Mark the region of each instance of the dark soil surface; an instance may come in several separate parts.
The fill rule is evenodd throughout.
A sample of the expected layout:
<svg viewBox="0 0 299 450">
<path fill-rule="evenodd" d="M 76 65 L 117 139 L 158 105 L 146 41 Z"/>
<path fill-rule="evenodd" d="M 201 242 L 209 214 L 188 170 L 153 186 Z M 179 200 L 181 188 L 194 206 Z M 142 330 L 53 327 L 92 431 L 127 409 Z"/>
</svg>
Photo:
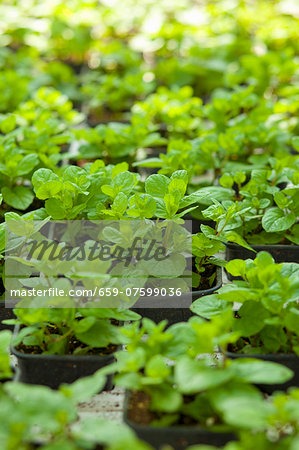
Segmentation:
<svg viewBox="0 0 299 450">
<path fill-rule="evenodd" d="M 68 351 L 63 355 L 70 355 L 79 356 L 83 355 L 96 356 L 103 356 L 111 354 L 117 351 L 117 345 L 113 344 L 109 344 L 107 347 L 91 348 L 83 343 L 76 339 L 75 336 L 71 336 L 68 341 L 68 346 L 67 344 Z M 44 353 L 40 347 L 36 345 L 37 346 L 27 346 L 21 343 L 16 347 L 16 350 L 22 353 L 27 354 L 42 354 Z M 56 335 L 53 339 L 57 339 L 57 333 L 56 334 L 51 327 L 51 332 Z"/>
<path fill-rule="evenodd" d="M 210 264 L 205 266 L 205 270 L 201 276 L 200 285 L 197 287 L 192 289 L 195 290 L 206 290 L 212 288 L 214 285 L 215 287 L 216 279 L 216 266 L 212 264 Z M 213 275 L 215 275 L 215 277 L 212 284 L 210 284 L 210 280 Z"/>
<path fill-rule="evenodd" d="M 140 425 L 148 425 L 156 418 L 154 414 L 149 411 L 150 398 L 146 393 L 137 391 L 131 393 L 128 406 L 128 416 L 129 420 Z"/>
<path fill-rule="evenodd" d="M 149 410 L 150 401 L 150 397 L 146 393 L 138 391 L 132 391 L 130 395 L 128 406 L 128 419 L 133 422 L 139 425 L 150 425 L 155 419 L 159 419 L 158 415 L 153 412 Z M 199 423 L 194 419 L 185 415 L 181 415 L 173 426 L 200 426 L 204 427 L 207 425 L 203 423 Z M 210 419 L 214 420 L 213 421 L 213 425 L 220 425 L 220 420 L 216 417 Z M 185 397 L 184 401 L 187 403 L 191 402 L 194 399 L 191 397 Z"/>
<path fill-rule="evenodd" d="M 86 346 L 80 342 L 75 340 L 71 340 L 68 352 L 60 356 L 70 355 L 77 356 L 87 355 L 92 356 L 103 356 L 111 354 L 117 351 L 117 345 L 111 344 L 105 348 L 98 348 L 88 349 L 88 346 Z M 36 346 L 26 346 L 21 343 L 16 348 L 16 350 L 22 353 L 27 354 L 44 354 L 40 347 Z M 79 349 L 83 351 L 74 355 L 74 351 Z"/>
</svg>

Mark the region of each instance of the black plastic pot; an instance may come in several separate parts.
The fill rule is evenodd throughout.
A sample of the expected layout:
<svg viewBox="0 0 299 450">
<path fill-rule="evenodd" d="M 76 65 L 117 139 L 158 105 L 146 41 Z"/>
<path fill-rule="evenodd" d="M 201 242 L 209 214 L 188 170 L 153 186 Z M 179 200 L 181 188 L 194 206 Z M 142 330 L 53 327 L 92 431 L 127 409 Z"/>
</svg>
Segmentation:
<svg viewBox="0 0 299 450">
<path fill-rule="evenodd" d="M 294 262 L 298 263 L 299 259 L 299 246 L 293 245 L 252 245 L 252 248 L 258 252 L 253 252 L 237 244 L 231 243 L 226 243 L 226 252 L 225 257 L 227 261 L 234 259 L 254 259 L 257 253 L 262 251 L 265 251 L 271 254 L 274 259 L 276 263 L 289 262 Z M 229 274 L 227 274 L 229 280 L 240 279 L 239 277 L 234 277 Z"/>
<path fill-rule="evenodd" d="M 150 319 L 157 323 L 165 319 L 168 319 L 168 326 L 179 322 L 186 321 L 193 315 L 190 309 L 191 303 L 201 297 L 212 294 L 222 286 L 222 274 L 221 267 L 216 267 L 216 274 L 215 283 L 212 288 L 204 290 L 192 291 L 192 294 L 183 294 L 177 297 L 167 297 L 167 301 L 165 298 L 161 297 L 142 298 L 137 301 L 132 310 L 136 312 L 142 316 Z M 164 303 L 166 307 L 160 307 Z"/>
<path fill-rule="evenodd" d="M 56 390 L 62 383 L 71 383 L 80 378 L 91 375 L 101 368 L 116 362 L 113 354 L 103 356 L 77 355 L 54 355 L 32 354 L 22 353 L 12 346 L 11 349 L 12 354 L 16 356 L 17 360 L 17 369 L 15 381 L 30 384 L 44 385 Z M 111 390 L 113 387 L 113 375 L 109 375 L 105 386 L 103 390 Z M 19 331 L 18 325 L 15 329 L 15 334 Z"/>
<path fill-rule="evenodd" d="M 240 354 L 229 352 L 225 352 L 226 356 L 231 359 L 244 358 L 254 358 L 259 359 L 264 361 L 268 361 L 278 363 L 290 369 L 294 372 L 293 378 L 285 383 L 279 384 L 258 384 L 257 386 L 264 392 L 270 394 L 278 390 L 282 391 L 286 391 L 290 386 L 299 387 L 299 357 L 295 354 L 285 354 L 281 353 L 275 354 Z"/>
<path fill-rule="evenodd" d="M 181 426 L 157 427 L 149 425 L 140 425 L 133 422 L 128 418 L 128 408 L 130 396 L 130 392 L 128 390 L 125 397 L 124 412 L 123 420 L 126 424 L 131 427 L 138 437 L 151 445 L 158 450 L 163 448 L 161 447 L 168 445 L 175 450 L 182 450 L 191 445 L 202 444 L 221 447 L 230 441 L 236 440 L 236 436 L 231 432 L 220 432 L 210 431 L 202 427 L 196 426 Z"/>
</svg>

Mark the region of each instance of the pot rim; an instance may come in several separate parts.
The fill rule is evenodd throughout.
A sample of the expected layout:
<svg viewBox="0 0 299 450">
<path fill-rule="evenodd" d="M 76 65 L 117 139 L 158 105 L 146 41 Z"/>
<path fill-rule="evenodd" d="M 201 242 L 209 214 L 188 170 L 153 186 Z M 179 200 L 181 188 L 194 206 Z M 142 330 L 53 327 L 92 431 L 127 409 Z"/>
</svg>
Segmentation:
<svg viewBox="0 0 299 450">
<path fill-rule="evenodd" d="M 263 244 L 256 245 L 252 244 L 251 246 L 253 249 L 260 250 L 267 248 L 282 249 L 288 249 L 292 248 L 293 249 L 297 248 L 296 244 Z M 230 242 L 226 242 L 224 243 L 226 247 L 235 249 L 238 248 L 244 249 L 244 251 L 252 252 L 252 251 L 236 243 Z"/>
<path fill-rule="evenodd" d="M 221 348 L 220 351 L 224 354 L 229 357 L 237 357 L 261 359 L 265 358 L 266 359 L 272 358 L 289 359 L 293 359 L 294 361 L 298 360 L 299 362 L 299 356 L 295 353 L 266 353 L 256 354 L 258 353 L 250 354 L 245 354 L 232 352 L 228 351 L 223 351 Z"/>
</svg>

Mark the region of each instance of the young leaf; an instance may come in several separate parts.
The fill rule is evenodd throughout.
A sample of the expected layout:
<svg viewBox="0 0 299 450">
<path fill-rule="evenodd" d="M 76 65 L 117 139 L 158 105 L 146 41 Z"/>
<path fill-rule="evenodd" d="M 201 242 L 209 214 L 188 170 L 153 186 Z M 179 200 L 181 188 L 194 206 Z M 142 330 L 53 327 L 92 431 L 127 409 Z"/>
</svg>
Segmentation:
<svg viewBox="0 0 299 450">
<path fill-rule="evenodd" d="M 265 231 L 270 232 L 277 232 L 287 230 L 296 222 L 296 215 L 292 212 L 288 213 L 284 213 L 284 211 L 278 208 L 271 208 L 266 211 L 262 219 L 262 224 Z"/>
<path fill-rule="evenodd" d="M 151 195 L 154 197 L 164 198 L 165 195 L 168 191 L 168 186 L 170 182 L 170 179 L 164 175 L 158 174 L 153 174 L 146 179 L 145 184 L 145 189 L 146 193 Z"/>
<path fill-rule="evenodd" d="M 15 176 L 20 176 L 24 175 L 33 170 L 34 167 L 38 164 L 39 160 L 38 156 L 35 154 L 28 154 L 19 162 L 16 169 Z"/>
<path fill-rule="evenodd" d="M 6 204 L 16 209 L 22 210 L 26 210 L 30 205 L 34 199 L 34 195 L 30 189 L 24 186 L 16 186 L 12 188 L 7 187 L 3 187 L 2 190 L 3 198 Z"/>
</svg>

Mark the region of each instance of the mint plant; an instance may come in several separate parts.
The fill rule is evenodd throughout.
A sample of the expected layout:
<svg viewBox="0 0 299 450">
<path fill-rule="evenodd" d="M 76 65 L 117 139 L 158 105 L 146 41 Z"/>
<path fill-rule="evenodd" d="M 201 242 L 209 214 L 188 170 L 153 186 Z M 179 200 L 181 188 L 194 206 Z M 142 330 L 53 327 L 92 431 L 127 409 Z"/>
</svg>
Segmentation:
<svg viewBox="0 0 299 450">
<path fill-rule="evenodd" d="M 18 319 L 12 319 L 7 322 L 21 326 L 20 330 L 13 340 L 13 344 L 17 349 L 20 345 L 20 351 L 30 352 L 33 350 L 38 353 L 63 355 L 70 354 L 80 355 L 89 354 L 101 354 L 101 352 L 112 352 L 116 350 L 116 345 L 123 343 L 120 328 L 114 321 L 120 321 L 137 320 L 139 315 L 128 310 L 124 310 L 101 308 L 59 308 L 57 309 L 19 308 L 15 310 Z"/>
<path fill-rule="evenodd" d="M 81 144 L 78 149 L 78 154 L 74 155 L 76 159 L 89 159 L 102 158 L 108 163 L 116 163 L 128 158 L 130 162 L 135 158 L 138 150 L 149 147 L 162 145 L 166 142 L 157 131 L 145 128 L 141 123 L 135 123 L 132 118 L 131 123 L 111 122 L 107 124 L 102 124 L 98 125 L 94 128 L 83 128 L 72 131 Z"/>
<path fill-rule="evenodd" d="M 232 330 L 239 333 L 240 337 L 234 346 L 236 352 L 251 354 L 280 353 L 294 353 L 299 355 L 299 337 L 297 324 L 299 311 L 297 301 L 299 264 L 289 263 L 276 264 L 270 254 L 261 251 L 254 260 L 232 260 L 226 264 L 226 270 L 234 276 L 241 276 L 243 281 L 236 281 L 221 288 L 217 293 L 196 301 L 191 305 L 191 310 L 202 317 L 209 318 L 220 315 L 223 311 L 232 310 L 234 302 L 242 303 L 232 324 Z"/>
<path fill-rule="evenodd" d="M 30 449 L 37 446 L 41 446 L 46 449 L 64 448 L 73 449 L 93 449 L 102 444 L 105 449 L 115 450 L 123 445 L 132 446 L 138 450 L 150 450 L 149 446 L 139 441 L 128 427 L 121 425 L 116 433 L 115 425 L 101 418 L 90 418 L 79 421 L 79 413 L 78 404 L 88 400 L 102 389 L 105 383 L 105 378 L 99 371 L 93 375 L 79 380 L 73 383 L 61 385 L 59 389 L 55 391 L 45 386 L 36 386 L 13 382 L 8 382 L 0 386 L 0 398 L 2 427 L 0 441 L 3 448 L 19 448 Z"/>
<path fill-rule="evenodd" d="M 214 283 L 216 277 L 215 266 L 219 266 L 221 267 L 225 265 L 225 261 L 221 259 L 216 257 L 215 254 L 219 252 L 224 250 L 224 245 L 219 241 L 209 238 L 202 233 L 198 233 L 192 236 L 192 253 L 195 257 L 195 267 L 196 271 L 193 275 L 193 287 L 198 287 L 201 283 L 202 278 L 205 278 L 208 287 L 212 287 Z"/>
<path fill-rule="evenodd" d="M 298 389 L 294 388 L 287 393 L 276 392 L 268 400 L 268 406 L 272 409 L 272 413 L 266 417 L 262 415 L 257 417 L 256 424 L 250 431 L 244 431 L 240 429 L 238 434 L 240 440 L 231 442 L 222 447 L 225 450 L 249 450 L 253 446 L 258 450 L 288 449 L 292 450 L 295 449 L 299 442 L 297 433 L 298 425 L 297 409 L 298 405 Z M 217 450 L 219 447 L 200 445 L 200 444 L 189 447 L 190 450 Z M 234 408 L 234 401 L 232 401 L 231 407 Z"/>
<path fill-rule="evenodd" d="M 134 218 L 147 219 L 154 218 L 172 220 L 181 218 L 190 211 L 196 208 L 195 204 L 202 198 L 207 196 L 207 192 L 203 193 L 199 190 L 189 195 L 185 195 L 188 184 L 188 175 L 185 170 L 176 171 L 169 177 L 158 174 L 154 174 L 145 179 L 144 192 L 139 191 L 137 184 L 139 178 L 136 174 L 129 172 L 123 172 L 115 176 L 110 182 L 110 184 L 104 184 L 101 188 L 102 192 L 109 197 L 106 202 L 106 205 L 111 205 L 105 210 L 104 204 L 98 207 L 99 217 L 116 218 L 120 219 L 125 218 Z"/>
<path fill-rule="evenodd" d="M 298 151 L 298 14 L 292 2 L 238 1 L 199 2 L 118 0 L 100 2 L 81 0 L 66 2 L 55 0 L 17 2 L 8 0 L 0 3 L 0 274 L 4 277 L 2 289 L 10 290 L 9 263 L 13 261 L 16 269 L 11 278 L 26 292 L 33 288 L 97 287 L 105 292 L 115 275 L 120 275 L 113 287 L 128 287 L 131 277 L 144 294 L 148 281 L 141 280 L 140 273 L 153 278 L 154 285 L 164 285 L 168 274 L 174 287 L 181 287 L 181 278 L 193 275 L 194 289 L 215 287 L 215 267 L 226 264 L 215 256 L 230 241 L 251 250 L 258 245 L 274 246 L 279 253 L 288 245 L 294 253 L 299 242 Z M 228 262 L 227 272 L 243 279 L 222 287 L 217 295 L 200 298 L 191 308 L 199 316 L 165 330 L 165 323 L 140 322 L 129 310 L 95 308 L 97 297 L 80 308 L 76 300 L 66 295 L 62 309 L 58 296 L 22 298 L 16 322 L 20 329 L 14 343 L 21 352 L 55 355 L 110 353 L 121 343 L 128 344 L 128 351 L 119 352 L 117 364 L 92 378 L 54 392 L 10 382 L 0 385 L 0 448 L 28 450 L 40 446 L 47 450 L 107 447 L 113 450 L 128 448 L 147 449 L 125 426 L 118 427 L 93 417 L 78 424 L 77 403 L 101 389 L 103 372 L 118 369 L 118 383 L 130 389 L 130 420 L 143 402 L 147 407 L 145 425 L 199 425 L 208 430 L 229 430 L 238 435 L 239 441 L 228 443 L 226 450 L 295 450 L 298 446 L 298 389 L 266 398 L 253 384 L 280 383 L 292 376 L 287 369 L 261 361 L 265 352 L 272 359 L 296 360 L 298 354 L 298 264 L 275 264 L 269 255 L 262 253 L 254 260 Z M 92 235 L 81 251 L 90 257 L 90 245 L 103 238 L 114 250 L 120 244 L 126 251 L 135 238 L 157 238 L 158 245 L 173 255 L 168 261 L 143 261 L 139 255 L 142 245 L 121 261 L 75 261 L 51 261 L 49 248 L 40 259 L 36 249 L 30 262 L 23 257 L 23 242 L 43 235 L 40 227 L 55 228 L 54 220 L 65 220 L 65 230 L 55 232 L 55 239 L 64 237 L 77 252 L 76 232 L 71 234 L 71 224 L 101 221 L 99 234 Z M 11 377 L 7 354 L 10 334 L 0 334 L 0 378 Z M 192 236 L 181 226 L 188 217 L 202 222 L 201 232 Z M 134 307 L 127 295 L 115 298 L 117 306 Z M 237 360 L 227 358 L 227 349 L 235 351 Z M 185 254 L 193 255 L 191 271 Z M 112 306 L 108 293 L 102 299 Z M 128 327 L 120 326 L 126 321 L 135 321 Z M 5 243 L 5 232 L 14 239 Z M 260 355 L 256 361 L 245 356 Z M 214 355 L 221 347 L 223 355 Z M 55 268 L 60 277 L 52 276 Z"/>
<path fill-rule="evenodd" d="M 19 73 L 12 69 L 2 69 L 0 73 L 0 82 L 1 100 L 0 113 L 5 113 L 12 112 L 28 97 L 29 78 L 23 74 L 23 76 Z"/>
<path fill-rule="evenodd" d="M 32 183 L 38 199 L 45 200 L 45 208 L 48 215 L 55 219 L 74 219 L 78 217 L 100 218 L 97 214 L 106 209 L 106 203 L 111 196 L 113 200 L 120 191 L 128 194 L 134 189 L 138 182 L 138 176 L 126 170 L 128 165 L 125 163 L 114 166 L 105 166 L 101 159 L 91 164 L 87 164 L 85 169 L 75 166 L 64 167 L 61 177 L 49 169 L 39 169 L 33 174 Z"/>
<path fill-rule="evenodd" d="M 139 69 L 125 71 L 120 77 L 117 73 L 100 73 L 96 71 L 86 73 L 82 78 L 83 84 L 81 90 L 84 97 L 85 109 L 91 111 L 92 115 L 91 119 L 99 121 L 99 118 L 104 117 L 107 110 L 109 115 L 109 110 L 113 112 L 124 111 L 128 111 L 133 104 L 134 100 L 142 98 L 154 90 L 155 83 L 151 79 L 147 82 L 146 72 Z"/>
<path fill-rule="evenodd" d="M 13 115 L 8 115 L 0 119 L 0 152 L 1 156 L 0 173 L 0 184 L 3 200 L 8 207 L 12 207 L 21 210 L 26 210 L 32 202 L 34 198 L 34 194 L 30 188 L 23 185 L 26 179 L 30 178 L 30 175 L 39 162 L 38 156 L 32 152 L 26 154 L 24 150 L 17 147 L 14 141 L 13 135 L 16 127 L 16 117 Z"/>
<path fill-rule="evenodd" d="M 50 120 L 54 118 L 60 120 L 60 126 L 75 124 L 82 122 L 84 116 L 73 109 L 73 104 L 65 95 L 51 87 L 42 87 L 36 91 L 31 99 L 19 105 L 19 108 L 14 111 L 15 114 L 20 115 L 23 123 L 31 124 L 35 122 Z"/>
<path fill-rule="evenodd" d="M 200 138 L 189 140 L 177 139 L 171 138 L 169 141 L 166 154 L 161 152 L 158 157 L 153 157 L 138 161 L 133 164 L 134 167 L 138 167 L 157 168 L 159 174 L 170 175 L 175 171 L 180 170 L 187 170 L 190 182 L 192 182 L 193 177 L 201 175 L 211 168 L 213 167 L 214 162 L 212 153 L 201 145 L 202 141 Z"/>
<path fill-rule="evenodd" d="M 171 90 L 164 87 L 159 87 L 155 93 L 150 95 L 142 102 L 135 103 L 132 109 L 133 115 L 132 119 L 148 126 L 157 125 L 161 128 L 166 126 L 166 131 L 170 136 L 183 137 L 196 137 L 198 130 L 201 126 L 202 109 L 202 99 L 193 96 L 193 90 L 189 85 L 182 88 Z"/>
<path fill-rule="evenodd" d="M 233 177 L 226 174 L 220 179 L 222 186 L 231 188 L 236 181 L 238 188 L 234 201 L 216 202 L 203 212 L 204 217 L 214 220 L 216 224 L 216 230 L 214 236 L 225 241 L 235 242 L 247 248 L 251 248 L 250 245 L 294 243 L 298 244 L 297 230 L 298 226 L 297 221 L 299 207 L 298 198 L 298 189 L 296 185 L 290 185 L 281 190 L 276 183 L 276 179 L 269 180 L 269 171 L 262 169 L 252 171 L 250 180 L 243 186 L 241 185 L 245 180 L 245 174 L 241 172 Z M 297 171 L 290 169 L 287 178 L 288 182 L 297 183 Z M 278 176 L 278 181 L 282 178 Z"/>
<path fill-rule="evenodd" d="M 188 184 L 188 173 L 184 170 L 174 171 L 170 178 L 169 178 L 161 174 L 155 174 L 148 177 L 145 182 L 145 190 L 146 194 L 153 197 L 156 202 L 156 211 L 154 214 L 155 217 L 165 219 L 174 219 L 182 217 L 192 210 L 196 208 L 196 206 L 190 206 L 199 202 L 199 201 L 208 194 L 204 193 L 200 190 L 193 192 L 195 193 L 185 196 Z"/>
<path fill-rule="evenodd" d="M 166 320 L 156 325 L 148 319 L 143 319 L 141 328 L 134 324 L 124 330 L 127 340 L 127 352 L 117 352 L 117 363 L 112 368 L 118 372 L 115 378 L 116 384 L 131 390 L 132 406 L 128 412 L 128 419 L 143 425 L 169 426 L 181 424 L 198 425 L 212 431 L 231 430 L 239 428 L 246 430 L 260 426 L 271 413 L 273 408 L 264 401 L 261 393 L 251 383 L 263 382 L 272 383 L 279 379 L 283 380 L 291 377 L 291 371 L 277 364 L 252 359 L 240 360 L 211 360 L 209 353 L 213 352 L 216 344 L 226 347 L 229 342 L 235 342 L 238 334 L 229 332 L 232 314 L 228 313 L 209 322 L 196 318 L 190 319 L 188 323 L 175 324 L 165 331 Z M 145 424 L 136 414 L 136 408 L 141 408 L 144 404 L 141 417 L 147 417 Z M 138 405 L 134 401 L 137 392 L 142 393 L 143 402 Z M 259 410 L 259 419 L 255 414 Z"/>
</svg>

